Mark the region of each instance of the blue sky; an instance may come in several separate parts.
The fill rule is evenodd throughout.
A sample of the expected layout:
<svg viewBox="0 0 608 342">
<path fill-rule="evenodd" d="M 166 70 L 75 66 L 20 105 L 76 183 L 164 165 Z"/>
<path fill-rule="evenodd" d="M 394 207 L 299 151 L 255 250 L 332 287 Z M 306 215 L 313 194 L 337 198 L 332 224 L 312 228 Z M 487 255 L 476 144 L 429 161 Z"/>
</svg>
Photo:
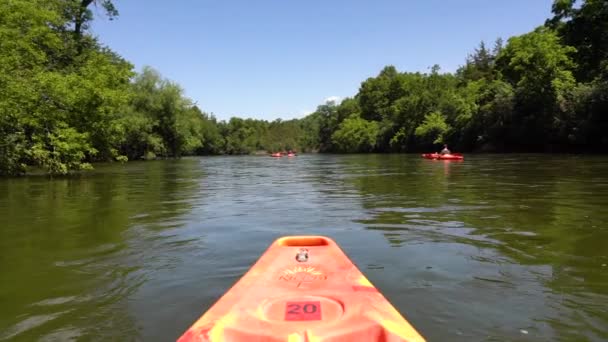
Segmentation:
<svg viewBox="0 0 608 342">
<path fill-rule="evenodd" d="M 145 65 L 153 67 L 165 77 L 180 84 L 188 97 L 195 101 L 203 111 L 214 114 L 219 119 L 228 119 L 233 116 L 267 119 L 303 117 L 332 96 L 342 98 L 355 95 L 362 81 L 377 74 L 385 65 L 395 65 L 399 71 L 428 71 L 433 64 L 439 64 L 443 71 L 454 72 L 482 39 L 491 45 L 497 37 L 506 38 L 527 32 L 542 24 L 550 15 L 552 0 L 317 0 L 145 0 L 114 0 L 121 16 L 112 21 L 97 15 L 91 31 L 104 43 L 133 63 L 138 71 Z"/>
</svg>

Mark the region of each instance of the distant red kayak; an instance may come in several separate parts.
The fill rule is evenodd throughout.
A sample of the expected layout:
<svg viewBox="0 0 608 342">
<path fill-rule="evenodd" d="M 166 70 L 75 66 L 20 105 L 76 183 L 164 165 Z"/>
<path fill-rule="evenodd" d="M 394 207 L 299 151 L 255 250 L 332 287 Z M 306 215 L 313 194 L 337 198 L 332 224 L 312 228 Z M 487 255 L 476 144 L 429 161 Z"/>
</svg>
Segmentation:
<svg viewBox="0 0 608 342">
<path fill-rule="evenodd" d="M 426 154 L 422 154 L 422 157 L 427 159 L 444 160 L 463 160 L 464 158 L 462 154 L 444 154 L 432 153 L 428 153 Z"/>
<path fill-rule="evenodd" d="M 273 157 L 278 157 L 278 158 L 282 157 L 282 155 L 279 151 L 278 153 L 274 153 L 270 155 Z"/>
</svg>

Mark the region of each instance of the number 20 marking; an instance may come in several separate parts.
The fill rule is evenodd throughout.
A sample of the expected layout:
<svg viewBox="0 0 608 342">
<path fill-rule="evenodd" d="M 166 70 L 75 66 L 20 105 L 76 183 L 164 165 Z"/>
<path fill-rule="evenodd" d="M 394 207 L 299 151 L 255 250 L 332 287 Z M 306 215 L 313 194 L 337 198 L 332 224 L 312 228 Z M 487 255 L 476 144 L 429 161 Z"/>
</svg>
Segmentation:
<svg viewBox="0 0 608 342">
<path fill-rule="evenodd" d="M 320 302 L 316 301 L 311 301 L 307 302 L 286 302 L 285 320 L 290 321 L 317 320 L 321 320 L 321 309 Z"/>
<path fill-rule="evenodd" d="M 301 310 L 306 314 L 313 314 L 318 310 L 317 305 L 313 304 L 306 304 L 302 306 L 299 304 L 289 304 L 287 313 L 290 314 L 301 314 Z"/>
</svg>

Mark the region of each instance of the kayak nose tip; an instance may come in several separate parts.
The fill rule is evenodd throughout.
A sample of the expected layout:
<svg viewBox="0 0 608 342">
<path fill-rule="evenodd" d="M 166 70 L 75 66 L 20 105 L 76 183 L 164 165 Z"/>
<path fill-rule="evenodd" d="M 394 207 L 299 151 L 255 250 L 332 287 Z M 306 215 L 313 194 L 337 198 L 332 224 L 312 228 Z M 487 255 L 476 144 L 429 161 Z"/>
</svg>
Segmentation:
<svg viewBox="0 0 608 342">
<path fill-rule="evenodd" d="M 326 246 L 330 246 L 330 241 L 328 238 L 321 236 L 289 236 L 280 238 L 277 242 L 279 246 L 288 247 L 305 247 Z"/>
</svg>

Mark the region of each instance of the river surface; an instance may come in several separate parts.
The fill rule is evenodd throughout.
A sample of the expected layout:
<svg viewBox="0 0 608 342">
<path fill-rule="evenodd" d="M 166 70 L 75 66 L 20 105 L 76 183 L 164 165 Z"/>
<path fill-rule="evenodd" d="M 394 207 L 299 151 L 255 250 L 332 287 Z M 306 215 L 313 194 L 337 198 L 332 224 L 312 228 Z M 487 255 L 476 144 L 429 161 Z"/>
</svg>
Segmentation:
<svg viewBox="0 0 608 342">
<path fill-rule="evenodd" d="M 321 234 L 333 238 L 382 293 L 430 341 L 608 341 L 608 157 L 560 155 L 469 155 L 463 163 L 426 160 L 416 155 L 390 155 L 302 155 L 295 158 L 243 157 L 210 157 L 97 165 L 95 171 L 69 178 L 25 177 L 0 180 L 0 340 L 38 341 L 172 341 L 178 338 L 197 318 L 242 276 L 276 237 L 292 234 Z"/>
</svg>

